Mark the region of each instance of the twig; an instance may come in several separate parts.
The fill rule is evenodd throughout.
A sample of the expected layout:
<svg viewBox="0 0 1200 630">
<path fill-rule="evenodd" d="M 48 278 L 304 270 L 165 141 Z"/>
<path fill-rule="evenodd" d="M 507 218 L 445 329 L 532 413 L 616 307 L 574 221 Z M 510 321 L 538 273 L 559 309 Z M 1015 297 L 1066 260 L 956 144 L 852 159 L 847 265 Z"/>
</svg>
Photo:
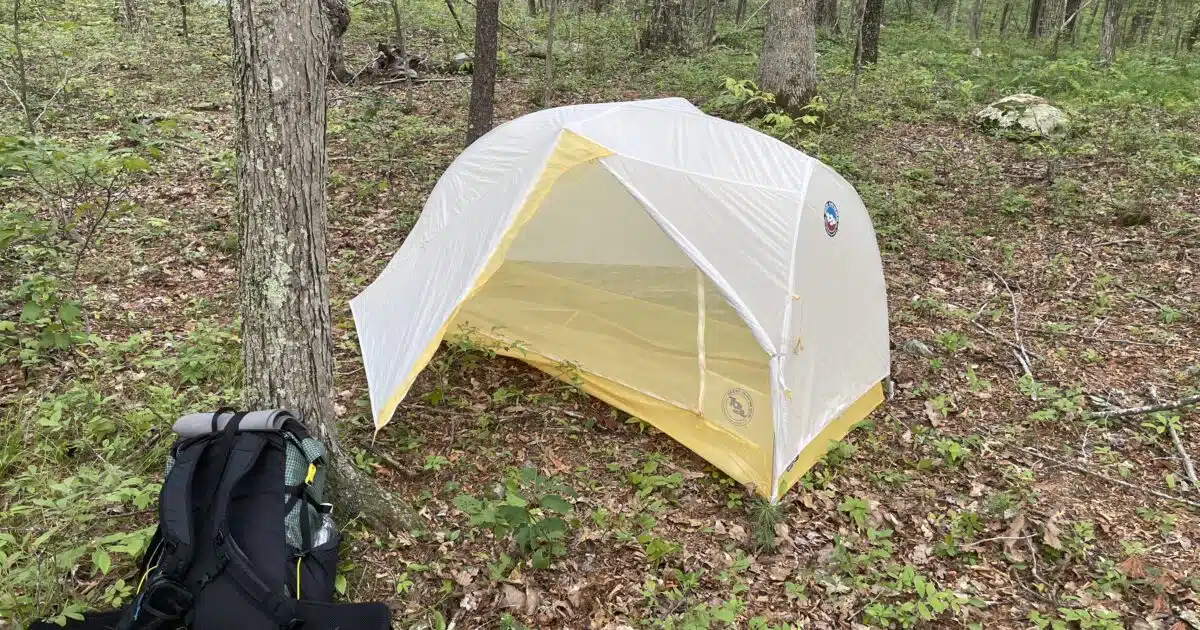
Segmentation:
<svg viewBox="0 0 1200 630">
<path fill-rule="evenodd" d="M 1200 508 L 1200 502 L 1193 501 L 1180 497 L 1170 495 L 1148 488 L 1127 482 L 1068 463 L 1062 462 L 1031 448 L 1019 447 L 1023 451 L 1046 461 L 1088 476 L 1092 476 L 1106 481 L 1110 483 L 1149 494 L 1164 499 L 1181 503 L 1190 506 Z"/>
<path fill-rule="evenodd" d="M 452 3 L 452 0 L 445 0 L 446 5 L 455 21 L 459 31 L 460 35 L 465 35 L 465 31 L 463 26 Z"/>
<path fill-rule="evenodd" d="M 1033 377 L 1028 352 L 1025 348 L 1021 339 L 1020 333 L 1019 318 L 1020 313 L 1018 304 L 1014 293 L 1004 277 L 994 270 L 989 267 L 988 269 L 1004 286 L 1009 295 L 1013 310 L 1013 328 L 1016 345 L 1019 352 L 1018 359 L 1028 376 Z"/>
<path fill-rule="evenodd" d="M 1113 283 L 1117 286 L 1131 294 L 1136 298 L 1140 300 L 1156 307 L 1161 311 L 1172 310 L 1158 302 L 1131 289 L 1119 283 Z M 1186 317 L 1191 317 L 1191 313 L 1186 311 L 1175 311 Z"/>
<path fill-rule="evenodd" d="M 766 0 L 747 17 L 743 20 L 742 25 L 735 29 L 733 33 L 739 33 L 745 30 L 750 25 L 750 20 L 769 4 L 770 0 Z"/>
<path fill-rule="evenodd" d="M 972 319 L 972 322 L 976 327 L 989 336 L 1009 346 L 1015 350 L 1021 349 L 1018 345 L 999 334 L 987 328 L 977 321 Z M 1037 358 L 1042 359 L 1041 355 L 1030 351 L 1029 354 Z"/>
<path fill-rule="evenodd" d="M 1102 242 L 1091 245 L 1091 247 L 1100 247 L 1104 246 L 1137 242 L 1141 241 L 1143 239 L 1135 238 L 1127 238 L 1125 239 L 1120 239 Z"/>
<path fill-rule="evenodd" d="M 1174 401 L 1124 409 L 1118 409 L 1099 413 L 1092 416 L 1098 419 L 1102 419 L 1122 417 L 1152 413 L 1156 412 L 1176 409 L 1200 403 L 1200 394 L 1194 394 Z"/>
<path fill-rule="evenodd" d="M 1176 448 L 1179 453 L 1184 466 L 1185 472 L 1189 480 L 1190 486 L 1193 490 L 1200 484 L 1197 479 L 1197 475 L 1192 461 L 1182 442 L 1177 430 L 1173 424 L 1168 424 L 1168 428 L 1170 436 Z"/>
<path fill-rule="evenodd" d="M 1034 536 L 1033 535 L 1017 536 L 1002 536 L 984 539 L 972 542 L 961 547 L 963 549 L 968 549 L 989 542 L 997 541 L 1020 540 L 1032 538 Z"/>
</svg>

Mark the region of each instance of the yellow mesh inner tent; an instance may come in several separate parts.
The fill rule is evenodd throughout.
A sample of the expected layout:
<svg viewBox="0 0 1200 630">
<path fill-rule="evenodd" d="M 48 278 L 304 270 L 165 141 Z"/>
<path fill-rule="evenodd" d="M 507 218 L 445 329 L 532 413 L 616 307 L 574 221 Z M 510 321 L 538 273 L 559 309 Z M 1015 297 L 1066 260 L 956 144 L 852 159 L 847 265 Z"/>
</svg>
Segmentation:
<svg viewBox="0 0 1200 630">
<path fill-rule="evenodd" d="M 382 429 L 443 338 L 465 334 L 563 379 L 580 384 L 589 393 L 661 429 L 735 479 L 774 500 L 822 455 L 830 440 L 839 438 L 883 400 L 881 384 L 889 368 L 886 297 L 879 255 L 869 217 L 852 187 L 829 168 L 787 145 L 742 126 L 709 117 L 680 98 L 557 108 L 530 114 L 494 129 L 462 153 L 438 182 L 415 228 L 380 276 L 351 303 L 365 363 L 375 423 Z"/>
</svg>

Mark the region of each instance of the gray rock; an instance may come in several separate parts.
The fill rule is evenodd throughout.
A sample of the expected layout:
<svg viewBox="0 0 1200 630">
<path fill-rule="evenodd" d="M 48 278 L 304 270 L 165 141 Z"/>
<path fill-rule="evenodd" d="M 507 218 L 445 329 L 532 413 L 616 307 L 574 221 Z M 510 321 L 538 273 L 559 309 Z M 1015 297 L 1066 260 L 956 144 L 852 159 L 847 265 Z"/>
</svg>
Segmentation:
<svg viewBox="0 0 1200 630">
<path fill-rule="evenodd" d="M 920 341 L 915 339 L 911 339 L 903 343 L 900 349 L 912 355 L 925 358 L 929 358 L 934 356 L 933 352 L 927 345 Z"/>
<path fill-rule="evenodd" d="M 1069 117 L 1061 110 L 1045 99 L 1031 94 L 1015 94 L 1001 99 L 980 110 L 975 116 L 975 122 L 982 129 L 989 131 L 998 131 L 1025 138 L 1056 138 L 1064 136 L 1068 133 L 1070 125 Z"/>
</svg>

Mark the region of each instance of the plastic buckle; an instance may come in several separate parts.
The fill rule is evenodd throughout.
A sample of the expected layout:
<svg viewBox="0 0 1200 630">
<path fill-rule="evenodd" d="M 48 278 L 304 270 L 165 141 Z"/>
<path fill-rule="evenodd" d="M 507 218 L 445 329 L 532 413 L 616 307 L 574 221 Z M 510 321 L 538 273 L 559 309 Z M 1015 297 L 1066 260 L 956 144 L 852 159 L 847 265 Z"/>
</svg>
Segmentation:
<svg viewBox="0 0 1200 630">
<path fill-rule="evenodd" d="M 304 625 L 304 621 L 297 618 L 293 618 L 285 627 L 284 625 L 284 630 L 299 630 Z"/>
</svg>

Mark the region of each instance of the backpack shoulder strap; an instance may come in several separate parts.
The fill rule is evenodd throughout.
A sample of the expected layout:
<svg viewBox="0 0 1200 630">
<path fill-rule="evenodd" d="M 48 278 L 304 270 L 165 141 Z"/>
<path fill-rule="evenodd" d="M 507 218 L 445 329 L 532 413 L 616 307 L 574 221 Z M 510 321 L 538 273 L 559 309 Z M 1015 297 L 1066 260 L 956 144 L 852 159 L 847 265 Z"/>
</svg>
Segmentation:
<svg viewBox="0 0 1200 630">
<path fill-rule="evenodd" d="M 123 614 L 116 630 L 156 630 L 160 628 L 173 627 L 193 608 L 194 594 L 183 582 L 193 563 L 197 543 L 195 536 L 193 483 L 198 469 L 210 447 L 218 450 L 212 464 L 223 467 L 217 484 L 220 488 L 229 472 L 235 436 L 243 414 L 237 413 L 226 425 L 219 438 L 207 439 L 177 451 L 174 465 L 164 481 L 159 500 L 159 531 L 162 537 L 162 553 L 157 567 L 142 590 Z M 214 421 L 222 413 L 224 409 L 214 413 Z"/>
</svg>

